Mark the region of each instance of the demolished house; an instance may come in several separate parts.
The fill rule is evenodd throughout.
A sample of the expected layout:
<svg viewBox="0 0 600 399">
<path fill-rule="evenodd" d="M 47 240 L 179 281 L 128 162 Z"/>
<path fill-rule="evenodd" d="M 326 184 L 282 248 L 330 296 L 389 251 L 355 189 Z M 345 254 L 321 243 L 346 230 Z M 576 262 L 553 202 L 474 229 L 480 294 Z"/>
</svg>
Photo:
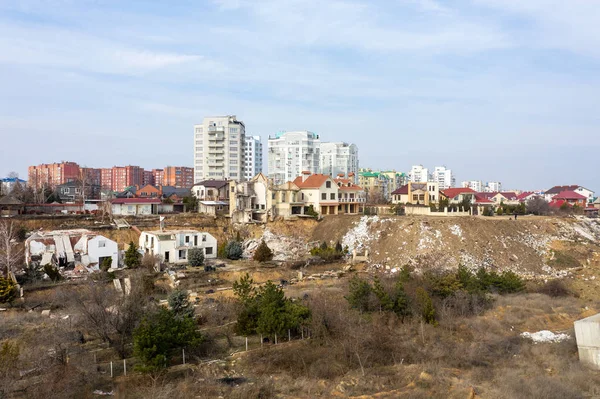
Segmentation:
<svg viewBox="0 0 600 399">
<path fill-rule="evenodd" d="M 67 271 L 72 270 L 80 273 L 98 271 L 100 265 L 107 258 L 111 258 L 111 268 L 117 268 L 119 263 L 119 252 L 117 243 L 103 236 L 85 229 L 74 229 L 70 230 L 41 231 L 35 232 L 26 240 L 26 262 L 28 266 L 42 267 L 49 264 Z"/>
</svg>

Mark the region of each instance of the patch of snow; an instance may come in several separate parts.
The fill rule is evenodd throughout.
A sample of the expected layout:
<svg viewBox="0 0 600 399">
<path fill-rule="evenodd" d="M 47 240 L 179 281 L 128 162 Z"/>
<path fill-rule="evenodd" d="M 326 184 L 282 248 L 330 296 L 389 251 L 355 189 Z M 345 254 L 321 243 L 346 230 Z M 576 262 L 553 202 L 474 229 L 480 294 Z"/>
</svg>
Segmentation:
<svg viewBox="0 0 600 399">
<path fill-rule="evenodd" d="M 563 333 L 558 333 L 556 334 L 547 330 L 543 330 L 536 333 L 524 332 L 519 335 L 524 338 L 531 339 L 535 343 L 555 343 L 570 339 L 570 335 Z"/>
</svg>

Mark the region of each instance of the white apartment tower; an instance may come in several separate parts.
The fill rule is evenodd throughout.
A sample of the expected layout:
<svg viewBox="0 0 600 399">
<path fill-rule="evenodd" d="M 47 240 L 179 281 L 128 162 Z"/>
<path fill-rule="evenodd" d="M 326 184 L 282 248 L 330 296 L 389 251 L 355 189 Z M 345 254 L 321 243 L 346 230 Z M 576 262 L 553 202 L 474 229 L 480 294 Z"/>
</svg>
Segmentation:
<svg viewBox="0 0 600 399">
<path fill-rule="evenodd" d="M 245 180 L 251 180 L 253 177 L 262 172 L 263 156 L 263 147 L 260 136 L 246 136 L 245 141 L 244 168 L 244 172 Z"/>
<path fill-rule="evenodd" d="M 465 188 L 469 188 L 477 192 L 482 192 L 483 190 L 483 185 L 481 181 L 477 181 L 473 180 L 475 181 L 463 181 L 462 183 L 462 187 Z"/>
<path fill-rule="evenodd" d="M 358 152 L 358 147 L 354 144 L 350 144 L 343 142 L 325 142 L 320 144 L 320 163 L 321 173 L 324 174 L 329 175 L 334 178 L 339 174 L 343 174 L 347 177 L 349 173 L 354 173 L 354 183 L 358 183 L 358 173 L 359 169 Z"/>
<path fill-rule="evenodd" d="M 440 190 L 444 190 L 455 186 L 455 178 L 453 174 L 452 175 L 452 170 L 448 169 L 444 166 L 434 168 L 434 170 L 432 178 L 433 182 L 438 183 Z"/>
<path fill-rule="evenodd" d="M 502 186 L 501 182 L 487 182 L 485 189 L 486 192 L 501 192 L 502 190 Z"/>
<path fill-rule="evenodd" d="M 411 182 L 420 183 L 424 183 L 429 181 L 429 173 L 428 169 L 423 167 L 423 165 L 413 165 L 410 172 L 409 173 L 409 181 Z"/>
<path fill-rule="evenodd" d="M 288 181 L 292 181 L 304 171 L 308 171 L 311 173 L 320 173 L 320 143 L 319 136 L 313 132 L 305 131 L 295 131 L 293 132 L 281 132 L 268 139 L 268 176 L 273 180 L 275 184 L 282 184 Z"/>
<path fill-rule="evenodd" d="M 244 179 L 244 161 L 245 126 L 242 121 L 238 121 L 235 115 L 221 116 L 205 117 L 202 124 L 194 125 L 194 183 L 209 179 L 230 179 L 240 181 Z"/>
</svg>

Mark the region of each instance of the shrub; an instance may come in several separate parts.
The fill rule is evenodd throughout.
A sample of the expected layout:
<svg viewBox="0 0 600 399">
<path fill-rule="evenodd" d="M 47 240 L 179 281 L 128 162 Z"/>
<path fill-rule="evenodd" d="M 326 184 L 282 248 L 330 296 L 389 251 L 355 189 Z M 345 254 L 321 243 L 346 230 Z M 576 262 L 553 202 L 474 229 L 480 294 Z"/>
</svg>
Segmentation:
<svg viewBox="0 0 600 399">
<path fill-rule="evenodd" d="M 454 293 L 462 288 L 462 286 L 456 275 L 451 273 L 435 273 L 429 272 L 425 274 L 425 277 L 428 285 L 429 291 L 432 295 L 437 296 L 441 298 L 445 298 L 454 294 Z"/>
<path fill-rule="evenodd" d="M 105 272 L 109 270 L 111 268 L 112 264 L 112 257 L 107 257 L 103 259 L 100 265 L 100 270 Z"/>
<path fill-rule="evenodd" d="M 125 265 L 130 268 L 138 268 L 141 264 L 141 256 L 139 252 L 137 250 L 133 242 L 134 241 L 131 241 L 128 248 L 125 253 L 124 262 Z"/>
<path fill-rule="evenodd" d="M 18 295 L 16 284 L 9 278 L 0 277 L 0 303 L 9 303 L 13 301 Z"/>
<path fill-rule="evenodd" d="M 194 317 L 195 312 L 193 305 L 189 301 L 189 297 L 187 293 L 181 290 L 176 290 L 171 293 L 168 297 L 168 303 L 172 311 L 176 317 Z"/>
<path fill-rule="evenodd" d="M 562 280 L 551 280 L 537 288 L 536 292 L 552 297 L 563 297 L 571 295 L 572 293 L 571 291 Z"/>
<path fill-rule="evenodd" d="M 272 260 L 273 257 L 273 253 L 264 240 L 262 240 L 255 252 L 253 256 L 253 260 L 260 262 L 264 262 Z"/>
<path fill-rule="evenodd" d="M 243 249 L 241 243 L 238 241 L 229 241 L 226 246 L 225 249 L 225 253 L 227 258 L 233 260 L 237 260 L 241 258 L 243 254 Z"/>
<path fill-rule="evenodd" d="M 335 247 L 329 247 L 325 241 L 318 247 L 312 248 L 310 252 L 312 256 L 317 256 L 321 258 L 327 262 L 332 262 L 343 258 L 344 254 L 343 248 L 342 248 L 340 243 L 338 242 Z"/>
<path fill-rule="evenodd" d="M 314 206 L 312 205 L 310 205 L 305 213 L 307 215 L 312 217 L 317 218 L 319 217 L 319 213 L 315 211 Z"/>
<path fill-rule="evenodd" d="M 227 258 L 227 254 L 226 250 L 228 242 L 222 242 L 219 246 L 218 244 L 217 253 L 217 257 L 221 259 L 225 259 Z"/>
<path fill-rule="evenodd" d="M 56 282 L 62 279 L 62 277 L 59 270 L 55 267 L 50 264 L 45 264 L 47 265 L 44 265 L 43 269 L 46 274 L 50 279 L 52 281 Z"/>
<path fill-rule="evenodd" d="M 201 248 L 190 248 L 188 251 L 188 256 L 187 254 L 189 264 L 195 267 L 202 266 L 204 263 L 205 258 L 204 254 L 204 250 Z"/>
</svg>

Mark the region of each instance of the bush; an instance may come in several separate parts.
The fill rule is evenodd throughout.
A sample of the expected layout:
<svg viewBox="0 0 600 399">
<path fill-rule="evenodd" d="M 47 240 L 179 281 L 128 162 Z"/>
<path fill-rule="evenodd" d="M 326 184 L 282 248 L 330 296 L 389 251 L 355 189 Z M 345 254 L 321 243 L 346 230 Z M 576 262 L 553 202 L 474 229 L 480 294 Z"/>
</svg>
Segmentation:
<svg viewBox="0 0 600 399">
<path fill-rule="evenodd" d="M 0 277 L 0 303 L 9 303 L 13 301 L 18 295 L 16 284 L 9 278 Z"/>
<path fill-rule="evenodd" d="M 189 264 L 195 267 L 202 266 L 204 263 L 205 258 L 204 254 L 204 250 L 201 248 L 190 248 L 188 251 L 188 256 L 187 254 Z"/>
<path fill-rule="evenodd" d="M 273 256 L 273 252 L 272 251 L 265 242 L 263 239 L 260 244 L 256 250 L 253 256 L 253 260 L 260 262 L 264 262 L 272 260 Z"/>
<path fill-rule="evenodd" d="M 572 295 L 571 291 L 562 280 L 551 280 L 537 288 L 536 292 L 552 297 L 563 297 Z"/>
<path fill-rule="evenodd" d="M 141 256 L 139 252 L 137 250 L 133 242 L 134 241 L 131 241 L 128 248 L 125 253 L 124 262 L 125 265 L 130 268 L 138 268 L 141 264 Z"/>
<path fill-rule="evenodd" d="M 311 216 L 315 218 L 317 218 L 319 217 L 319 213 L 315 211 L 314 206 L 312 205 L 310 205 L 305 213 L 306 215 Z"/>
<path fill-rule="evenodd" d="M 227 258 L 227 254 L 226 250 L 228 242 L 222 242 L 219 246 L 218 244 L 217 253 L 217 257 L 221 259 L 225 259 Z"/>
<path fill-rule="evenodd" d="M 225 249 L 226 258 L 233 260 L 237 260 L 241 258 L 243 254 L 243 249 L 241 243 L 238 241 L 229 241 L 226 246 Z"/>
<path fill-rule="evenodd" d="M 44 265 L 43 269 L 46 274 L 50 279 L 52 281 L 56 282 L 62 279 L 62 275 L 61 275 L 59 270 L 55 267 L 50 264 L 45 264 L 47 265 Z"/>
<path fill-rule="evenodd" d="M 436 325 L 437 323 L 435 316 L 435 309 L 432 302 L 431 298 L 425 289 L 420 287 L 416 289 L 417 304 L 422 318 L 424 322 L 429 324 Z"/>
<path fill-rule="evenodd" d="M 327 243 L 323 242 L 319 247 L 315 247 L 310 250 L 311 256 L 317 256 L 321 258 L 327 262 L 333 262 L 343 258 L 344 254 L 343 248 L 339 242 L 337 243 L 335 247 L 329 247 Z"/>
<path fill-rule="evenodd" d="M 99 267 L 100 267 L 100 270 L 105 272 L 109 270 L 111 268 L 112 264 L 112 257 L 107 257 L 103 259 Z"/>
</svg>

